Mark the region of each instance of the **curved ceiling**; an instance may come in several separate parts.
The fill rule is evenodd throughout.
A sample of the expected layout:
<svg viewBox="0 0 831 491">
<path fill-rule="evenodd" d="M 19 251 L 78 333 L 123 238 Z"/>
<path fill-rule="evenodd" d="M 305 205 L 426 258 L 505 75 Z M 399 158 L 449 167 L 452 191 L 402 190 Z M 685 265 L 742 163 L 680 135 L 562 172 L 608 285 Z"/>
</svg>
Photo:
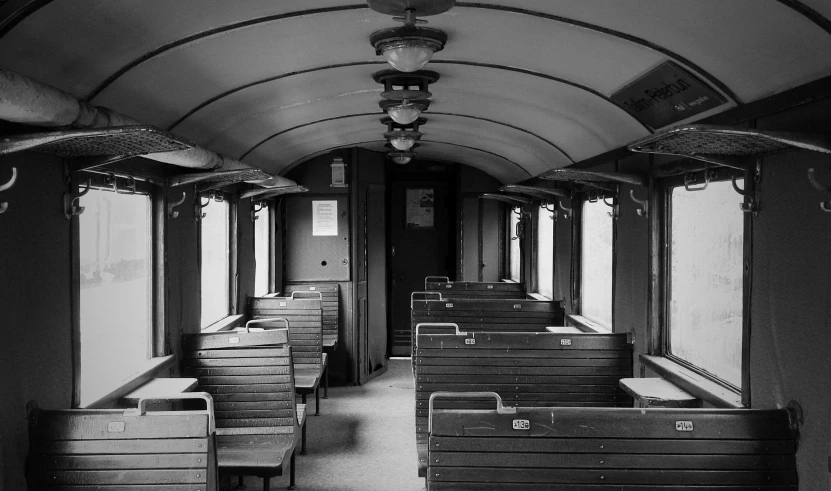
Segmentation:
<svg viewBox="0 0 831 491">
<path fill-rule="evenodd" d="M 668 60 L 686 69 L 727 102 L 692 119 L 699 119 L 831 75 L 831 7 L 825 0 L 583 0 L 501 0 L 484 3 L 460 2 L 449 12 L 426 19 L 449 35 L 447 46 L 427 68 L 439 72 L 442 78 L 429 88 L 433 96 L 418 153 L 420 157 L 475 166 L 509 184 L 604 153 L 650 133 L 649 129 L 610 99 L 614 93 Z M 54 2 L 39 0 L 0 23 L 0 68 L 16 71 L 147 123 L 166 129 L 203 146 L 271 172 L 280 173 L 303 160 L 335 148 L 354 145 L 382 151 L 384 126 L 380 122 L 380 86 L 372 81 L 371 73 L 388 67 L 367 42 L 372 31 L 397 25 L 389 17 L 369 10 L 362 1 L 312 0 L 220 0 L 134 1 L 78 0 Z"/>
</svg>

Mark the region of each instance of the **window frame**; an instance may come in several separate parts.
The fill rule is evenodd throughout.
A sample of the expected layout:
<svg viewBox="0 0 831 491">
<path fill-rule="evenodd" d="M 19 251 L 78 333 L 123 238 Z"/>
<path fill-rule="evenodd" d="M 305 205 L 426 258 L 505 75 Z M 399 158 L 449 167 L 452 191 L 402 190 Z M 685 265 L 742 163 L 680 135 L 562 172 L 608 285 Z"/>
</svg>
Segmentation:
<svg viewBox="0 0 831 491">
<path fill-rule="evenodd" d="M 672 354 L 670 350 L 670 323 L 671 247 L 672 188 L 684 187 L 686 175 L 694 175 L 698 184 L 691 185 L 698 188 L 705 179 L 705 172 L 710 174 L 709 182 L 724 182 L 734 179 L 744 179 L 745 193 L 753 193 L 755 185 L 753 173 L 731 168 L 722 167 L 694 171 L 662 178 L 655 183 L 655 199 L 661 210 L 652 217 L 652 230 L 659 238 L 658 264 L 659 268 L 658 281 L 659 298 L 651 297 L 658 304 L 653 307 L 656 311 L 658 324 L 651 335 L 651 353 L 658 355 L 702 377 L 711 383 L 740 396 L 744 407 L 750 407 L 750 310 L 752 258 L 752 214 L 743 212 L 743 245 L 742 262 L 743 266 L 742 303 L 742 324 L 741 387 L 737 387 L 692 363 Z M 736 197 L 737 209 L 743 198 L 737 192 Z"/>
<path fill-rule="evenodd" d="M 572 282 L 571 286 L 572 290 L 573 310 L 592 323 L 607 329 L 611 332 L 615 332 L 616 275 L 617 267 L 617 217 L 612 217 L 612 252 L 611 300 L 610 304 L 612 325 L 607 326 L 599 320 L 584 316 L 583 311 L 582 272 L 583 256 L 583 232 L 584 210 L 585 203 L 590 201 L 596 197 L 596 201 L 602 201 L 607 194 L 610 195 L 605 199 L 610 199 L 618 207 L 619 185 L 616 192 L 598 190 L 586 191 L 575 194 L 572 200 Z M 609 212 L 614 212 L 615 208 L 609 206 Z"/>
<path fill-rule="evenodd" d="M 556 220 L 556 203 L 553 204 L 555 211 L 551 211 L 542 201 L 535 201 L 535 205 L 538 207 L 536 215 L 532 217 L 534 232 L 534 238 L 532 248 L 532 265 L 533 291 L 553 301 L 554 282 L 556 273 L 556 261 L 555 257 L 556 251 L 556 237 L 557 233 Z M 552 294 L 550 298 L 541 292 L 540 283 L 540 250 L 539 246 L 540 238 L 540 234 L 543 228 L 541 223 L 541 216 L 544 213 L 555 213 L 554 218 L 550 218 L 552 223 L 551 248 L 551 282 L 550 289 Z M 549 202 L 548 207 L 553 206 Z"/>
<path fill-rule="evenodd" d="M 275 277 L 276 253 L 275 249 L 276 245 L 275 235 L 276 229 L 276 205 L 275 200 L 271 199 L 265 200 L 257 200 L 252 198 L 251 205 L 252 209 L 253 235 L 252 247 L 255 260 L 255 297 L 256 295 L 256 279 L 258 266 L 256 262 L 257 254 L 257 247 L 256 232 L 257 222 L 253 219 L 256 215 L 257 220 L 265 220 L 267 224 L 266 241 L 266 257 L 268 262 L 266 266 L 266 286 L 267 290 L 266 294 L 270 294 L 276 292 Z M 263 207 L 266 213 L 262 215 L 261 211 L 254 215 L 254 211 L 258 205 Z"/>
<path fill-rule="evenodd" d="M 200 202 L 206 198 L 213 200 L 220 196 L 220 201 L 228 203 L 228 245 L 229 254 L 228 273 L 228 306 L 226 315 L 216 320 L 211 324 L 201 328 L 199 332 L 212 332 L 215 325 L 226 323 L 228 318 L 237 315 L 238 311 L 239 280 L 238 273 L 238 249 L 239 245 L 238 228 L 238 195 L 214 190 L 210 190 L 196 193 L 196 200 Z M 202 221 L 200 217 L 197 227 L 197 261 L 199 273 L 200 295 L 200 306 L 202 299 L 201 285 L 202 275 Z M 201 325 L 201 305 L 200 307 L 200 327 Z"/>
<path fill-rule="evenodd" d="M 518 268 L 518 278 L 515 279 L 511 277 L 512 247 L 516 231 L 512 226 L 513 216 L 518 215 L 515 210 L 519 209 L 518 220 L 517 224 L 522 224 L 523 235 L 527 235 L 527 223 L 523 222 L 525 218 L 523 208 L 520 204 L 515 206 L 506 203 L 505 208 L 505 228 L 506 232 L 505 241 L 505 271 L 503 277 L 503 281 L 508 281 L 518 283 L 525 284 L 524 251 L 524 237 L 516 239 L 518 244 L 519 263 Z"/>
<path fill-rule="evenodd" d="M 105 407 L 119 397 L 134 389 L 173 364 L 173 357 L 167 353 L 165 307 L 165 230 L 166 214 L 164 185 L 163 180 L 121 172 L 86 170 L 72 173 L 67 178 L 69 186 L 76 193 L 82 193 L 87 184 L 92 188 L 114 192 L 123 192 L 129 182 L 134 183 L 135 194 L 145 194 L 149 196 L 151 205 L 150 216 L 151 285 L 150 306 L 149 346 L 150 356 L 143 370 L 120 385 L 111 389 L 97 400 L 81 405 L 81 317 L 80 256 L 81 251 L 79 218 L 70 217 L 70 235 L 72 324 L 72 394 L 71 407 L 76 408 L 96 408 Z M 115 182 L 107 181 L 115 178 Z"/>
</svg>

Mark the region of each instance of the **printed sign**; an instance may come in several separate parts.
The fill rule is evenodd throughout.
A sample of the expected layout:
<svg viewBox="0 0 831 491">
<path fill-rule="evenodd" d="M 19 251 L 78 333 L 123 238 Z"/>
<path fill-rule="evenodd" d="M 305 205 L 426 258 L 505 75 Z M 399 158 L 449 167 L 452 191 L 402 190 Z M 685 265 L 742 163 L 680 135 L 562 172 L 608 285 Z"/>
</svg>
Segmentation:
<svg viewBox="0 0 831 491">
<path fill-rule="evenodd" d="M 338 236 L 337 210 L 337 201 L 333 200 L 327 200 L 325 201 L 312 201 L 312 222 L 313 236 Z"/>
<path fill-rule="evenodd" d="M 530 421 L 528 420 L 513 420 L 513 429 L 518 430 L 530 430 Z"/>
<path fill-rule="evenodd" d="M 679 66 L 671 62 L 665 62 L 612 95 L 611 99 L 642 123 L 654 129 L 661 128 L 725 104 L 727 102 L 719 93 Z"/>
<path fill-rule="evenodd" d="M 432 228 L 434 225 L 434 188 L 408 188 L 406 191 L 406 228 Z"/>
</svg>

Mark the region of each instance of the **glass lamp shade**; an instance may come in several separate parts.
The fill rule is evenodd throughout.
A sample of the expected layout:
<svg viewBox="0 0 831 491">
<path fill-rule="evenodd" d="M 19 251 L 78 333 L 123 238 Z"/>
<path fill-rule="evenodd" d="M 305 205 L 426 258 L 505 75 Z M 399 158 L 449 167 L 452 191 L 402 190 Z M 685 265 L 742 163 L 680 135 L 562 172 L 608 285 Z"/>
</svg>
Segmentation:
<svg viewBox="0 0 831 491">
<path fill-rule="evenodd" d="M 422 111 L 412 104 L 401 104 L 401 105 L 389 107 L 387 113 L 397 124 L 408 125 L 419 119 Z"/>
<path fill-rule="evenodd" d="M 407 151 L 412 148 L 415 143 L 415 141 L 411 136 L 397 136 L 389 139 L 390 144 L 396 149 L 400 151 Z"/>
<path fill-rule="evenodd" d="M 400 165 L 404 165 L 410 162 L 412 158 L 411 156 L 403 155 L 396 155 L 392 157 L 391 156 L 392 161 Z"/>
<path fill-rule="evenodd" d="M 391 66 L 397 70 L 403 72 L 413 72 L 418 70 L 425 66 L 431 59 L 434 53 L 432 48 L 425 46 L 406 46 L 400 46 L 390 47 L 383 52 L 383 55 Z"/>
</svg>

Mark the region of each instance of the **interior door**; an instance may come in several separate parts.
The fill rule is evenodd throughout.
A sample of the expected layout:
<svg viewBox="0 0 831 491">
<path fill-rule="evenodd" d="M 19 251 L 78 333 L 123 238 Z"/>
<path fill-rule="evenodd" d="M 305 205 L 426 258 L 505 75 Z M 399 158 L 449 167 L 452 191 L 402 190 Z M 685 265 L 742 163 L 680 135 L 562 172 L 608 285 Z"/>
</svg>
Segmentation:
<svg viewBox="0 0 831 491">
<path fill-rule="evenodd" d="M 450 276 L 455 266 L 450 238 L 453 203 L 449 203 L 448 185 L 444 182 L 412 181 L 392 183 L 389 214 L 390 220 L 390 290 L 391 308 L 388 340 L 390 356 L 411 356 L 410 296 L 413 291 L 423 291 L 425 276 Z"/>
</svg>

